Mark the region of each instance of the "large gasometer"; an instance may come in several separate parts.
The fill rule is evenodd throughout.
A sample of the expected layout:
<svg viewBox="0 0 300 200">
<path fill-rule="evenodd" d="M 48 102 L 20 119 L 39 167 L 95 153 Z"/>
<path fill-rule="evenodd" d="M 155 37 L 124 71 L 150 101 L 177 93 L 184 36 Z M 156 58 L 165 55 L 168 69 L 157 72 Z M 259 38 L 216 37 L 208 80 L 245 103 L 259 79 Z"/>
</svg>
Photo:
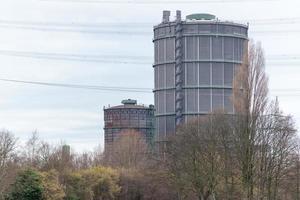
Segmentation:
<svg viewBox="0 0 300 200">
<path fill-rule="evenodd" d="M 188 15 L 185 20 L 181 20 L 181 12 L 177 11 L 175 21 L 169 21 L 170 11 L 164 11 L 162 23 L 154 27 L 154 44 L 155 56 L 154 63 L 155 83 L 154 94 L 155 98 L 156 138 L 156 142 L 164 142 L 169 135 L 175 133 L 177 126 L 193 118 L 210 113 L 215 110 L 223 109 L 229 113 L 234 113 L 233 105 L 231 101 L 233 80 L 235 68 L 243 62 L 244 55 L 246 51 L 248 40 L 248 25 L 241 24 L 227 21 L 221 21 L 213 15 L 207 14 L 196 14 Z"/>
</svg>

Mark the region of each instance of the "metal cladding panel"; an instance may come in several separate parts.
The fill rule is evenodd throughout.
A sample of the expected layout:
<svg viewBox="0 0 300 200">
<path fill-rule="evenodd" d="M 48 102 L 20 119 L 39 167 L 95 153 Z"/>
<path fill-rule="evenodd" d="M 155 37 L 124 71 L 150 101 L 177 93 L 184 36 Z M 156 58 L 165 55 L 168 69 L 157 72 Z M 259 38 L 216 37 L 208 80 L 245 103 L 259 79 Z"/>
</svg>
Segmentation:
<svg viewBox="0 0 300 200">
<path fill-rule="evenodd" d="M 211 64 L 209 63 L 200 63 L 199 66 L 199 85 L 202 86 L 206 86 L 210 85 L 211 81 Z"/>
<path fill-rule="evenodd" d="M 198 112 L 198 89 L 187 89 L 186 92 L 186 112 L 191 112 L 193 113 Z"/>
<path fill-rule="evenodd" d="M 155 60 L 155 88 L 154 92 L 155 96 L 156 117 L 158 140 L 164 140 L 166 136 L 175 131 L 175 111 L 176 106 L 175 101 L 176 98 L 175 87 L 177 91 L 180 84 L 183 97 L 182 102 L 183 106 L 180 111 L 185 121 L 191 120 L 198 116 L 211 112 L 215 110 L 223 109 L 229 113 L 233 113 L 233 106 L 231 101 L 234 72 L 235 67 L 243 61 L 243 51 L 247 42 L 248 26 L 227 22 L 213 21 L 199 22 L 195 21 L 183 21 L 180 26 L 175 22 L 164 23 L 155 27 L 154 34 Z M 178 74 L 178 62 L 182 62 L 181 67 L 180 80 Z M 160 26 L 164 27 L 162 30 Z"/>
<path fill-rule="evenodd" d="M 156 67 L 158 70 L 158 88 L 165 88 L 165 87 L 166 79 L 165 81 L 166 73 L 166 69 L 165 65 L 160 65 Z"/>
<path fill-rule="evenodd" d="M 165 49 L 166 45 L 166 39 L 162 39 L 164 40 L 158 40 L 158 62 L 163 63 L 161 62 L 165 62 L 166 53 Z"/>
<path fill-rule="evenodd" d="M 175 125 L 176 127 L 175 122 L 175 115 L 170 115 L 172 116 L 168 116 L 166 119 L 166 137 L 167 137 L 175 133 Z"/>
<path fill-rule="evenodd" d="M 224 92 L 224 110 L 228 112 L 229 113 L 233 113 L 234 109 L 233 111 L 233 104 L 231 98 L 232 100 L 232 90 L 230 89 L 225 89 Z"/>
<path fill-rule="evenodd" d="M 215 60 L 222 59 L 223 59 L 223 37 L 212 37 L 212 59 L 217 59 Z"/>
<path fill-rule="evenodd" d="M 224 64 L 222 63 L 213 63 L 212 66 L 212 85 L 215 86 L 223 86 L 224 76 L 223 70 L 224 68 L 223 69 Z"/>
<path fill-rule="evenodd" d="M 175 39 L 173 38 L 167 38 L 166 41 L 166 50 L 167 48 L 166 55 L 166 61 L 174 61 L 175 57 Z"/>
<path fill-rule="evenodd" d="M 186 48 L 186 52 L 185 56 L 186 55 L 185 59 L 188 60 L 197 60 L 198 58 L 198 37 L 187 37 L 186 40 L 186 46 L 189 48 Z"/>
<path fill-rule="evenodd" d="M 187 68 L 186 64 L 183 64 L 182 67 L 182 82 L 183 86 L 186 86 L 188 80 L 186 79 L 187 69 Z"/>
<path fill-rule="evenodd" d="M 165 95 L 166 91 L 159 91 L 157 92 L 158 94 L 158 100 L 159 102 L 158 109 L 157 113 L 160 114 L 164 114 L 165 112 L 166 103 L 165 100 Z"/>
<path fill-rule="evenodd" d="M 198 64 L 196 63 L 186 63 L 185 65 L 186 77 L 187 75 L 186 80 L 186 85 L 189 86 L 197 86 L 198 84 Z"/>
<path fill-rule="evenodd" d="M 212 31 L 212 26 L 209 24 L 201 24 L 203 25 L 198 25 L 199 31 L 199 33 L 211 33 Z"/>
<path fill-rule="evenodd" d="M 155 112 L 156 115 L 158 113 L 159 101 L 158 96 L 158 92 L 155 92 L 154 95 L 154 99 L 155 103 L 154 101 L 156 107 Z"/>
<path fill-rule="evenodd" d="M 234 64 L 230 63 L 225 63 L 224 66 L 224 86 L 226 86 L 231 87 L 233 83 L 234 69 Z"/>
<path fill-rule="evenodd" d="M 167 90 L 166 93 L 166 113 L 175 113 L 175 90 Z"/>
<path fill-rule="evenodd" d="M 183 96 L 184 94 L 183 102 L 183 106 L 184 104 L 182 112 L 185 113 L 186 113 L 186 99 L 187 93 L 186 95 L 187 91 L 188 90 L 183 90 Z"/>
<path fill-rule="evenodd" d="M 187 38 L 183 37 L 185 38 L 182 38 L 182 45 L 181 43 L 182 47 L 182 57 L 184 60 L 187 59 L 186 55 L 186 51 L 185 51 L 187 44 Z"/>
<path fill-rule="evenodd" d="M 166 87 L 169 88 L 174 88 L 175 86 L 175 65 L 173 64 L 167 64 L 166 67 Z"/>
<path fill-rule="evenodd" d="M 244 43 L 243 45 L 243 41 L 244 42 L 242 39 L 236 38 L 234 40 L 234 60 L 242 61 L 242 56 L 243 52 L 242 51 Z"/>
<path fill-rule="evenodd" d="M 154 45 L 154 51 L 155 63 L 158 63 L 159 55 L 159 42 L 155 42 Z"/>
<path fill-rule="evenodd" d="M 224 97 L 223 93 L 223 89 L 212 89 L 212 111 L 216 111 L 217 110 L 225 108 L 223 106 L 223 101 Z"/>
<path fill-rule="evenodd" d="M 157 130 L 156 139 L 158 141 L 165 141 L 169 135 L 171 135 L 175 133 L 175 115 L 169 115 L 167 116 L 157 116 L 156 119 Z"/>
<path fill-rule="evenodd" d="M 225 60 L 233 60 L 234 56 L 234 39 L 229 37 L 225 38 L 224 39 L 224 56 Z"/>
<path fill-rule="evenodd" d="M 245 35 L 249 34 L 248 33 L 248 29 L 243 27 L 241 27 L 240 30 L 241 31 L 240 34 Z"/>
<path fill-rule="evenodd" d="M 211 112 L 211 89 L 199 89 L 199 112 L 202 113 L 206 113 Z"/>
<path fill-rule="evenodd" d="M 161 117 L 157 117 L 157 118 L 158 130 L 157 130 L 159 134 L 157 135 L 158 139 L 158 140 L 163 141 L 165 140 L 166 132 L 166 116 L 159 116 Z"/>
<path fill-rule="evenodd" d="M 160 76 L 159 68 L 157 67 L 154 68 L 154 74 L 155 72 L 154 76 L 154 80 L 155 88 L 159 88 L 159 74 Z"/>
<path fill-rule="evenodd" d="M 198 25 L 196 24 L 186 24 L 183 30 L 183 34 L 197 34 L 198 32 Z"/>
<path fill-rule="evenodd" d="M 211 37 L 207 36 L 199 36 L 199 59 L 202 60 L 210 60 L 211 48 Z"/>
<path fill-rule="evenodd" d="M 157 30 L 157 32 L 158 36 L 162 36 L 166 35 L 166 28 L 164 27 L 160 28 Z"/>
<path fill-rule="evenodd" d="M 233 34 L 234 27 L 232 26 L 227 26 L 229 25 L 225 26 L 224 27 L 224 33 L 227 34 Z"/>
</svg>

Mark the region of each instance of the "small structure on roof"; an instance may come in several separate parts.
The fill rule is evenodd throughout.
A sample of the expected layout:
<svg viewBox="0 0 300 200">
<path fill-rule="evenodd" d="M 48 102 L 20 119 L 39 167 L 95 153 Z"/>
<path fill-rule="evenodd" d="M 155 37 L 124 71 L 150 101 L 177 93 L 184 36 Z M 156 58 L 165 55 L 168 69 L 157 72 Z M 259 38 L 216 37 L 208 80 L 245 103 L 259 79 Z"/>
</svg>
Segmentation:
<svg viewBox="0 0 300 200">
<path fill-rule="evenodd" d="M 215 20 L 216 18 L 216 16 L 214 15 L 209 14 L 205 13 L 199 13 L 195 14 L 187 15 L 186 18 L 188 20 Z"/>
</svg>

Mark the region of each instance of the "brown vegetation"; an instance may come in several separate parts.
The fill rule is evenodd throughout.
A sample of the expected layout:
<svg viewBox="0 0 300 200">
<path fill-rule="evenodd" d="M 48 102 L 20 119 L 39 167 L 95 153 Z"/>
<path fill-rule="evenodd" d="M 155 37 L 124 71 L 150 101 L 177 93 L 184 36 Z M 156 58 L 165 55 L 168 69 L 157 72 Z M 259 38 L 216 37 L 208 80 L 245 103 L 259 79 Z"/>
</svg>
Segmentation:
<svg viewBox="0 0 300 200">
<path fill-rule="evenodd" d="M 20 153 L 16 149 L 16 140 L 12 134 L 6 131 L 0 132 L 0 200 L 7 199 L 29 199 L 21 197 L 23 192 L 39 191 L 38 199 L 49 200 L 111 200 L 115 199 L 130 200 L 179 200 L 188 199 L 211 200 L 219 199 L 230 200 L 289 200 L 300 199 L 300 160 L 299 141 L 297 140 L 295 126 L 291 116 L 287 116 L 281 111 L 277 100 L 270 101 L 268 97 L 268 82 L 264 69 L 264 61 L 263 52 L 260 46 L 251 44 L 243 65 L 237 67 L 233 88 L 233 102 L 235 114 L 229 115 L 221 110 L 195 119 L 181 126 L 169 139 L 163 156 L 157 156 L 142 136 L 134 130 L 123 133 L 104 154 L 98 149 L 93 152 L 84 152 L 80 154 L 72 153 L 67 145 L 52 146 L 40 140 L 35 132 L 28 141 L 25 150 Z"/>
</svg>

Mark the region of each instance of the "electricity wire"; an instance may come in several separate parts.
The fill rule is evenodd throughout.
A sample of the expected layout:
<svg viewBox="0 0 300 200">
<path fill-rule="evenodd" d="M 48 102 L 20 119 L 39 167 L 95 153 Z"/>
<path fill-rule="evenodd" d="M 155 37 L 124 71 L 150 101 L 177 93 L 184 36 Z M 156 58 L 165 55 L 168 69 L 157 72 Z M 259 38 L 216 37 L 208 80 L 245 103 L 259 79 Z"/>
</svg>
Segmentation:
<svg viewBox="0 0 300 200">
<path fill-rule="evenodd" d="M 97 90 L 100 91 L 112 91 L 125 92 L 146 93 L 152 93 L 152 89 L 151 88 L 133 87 L 126 87 L 106 86 L 90 85 L 72 84 L 60 83 L 46 82 L 30 81 L 24 80 L 8 79 L 0 78 L 0 81 L 4 82 L 8 82 L 21 84 L 25 84 L 42 86 L 59 87 L 75 89 Z M 273 96 L 280 96 L 278 97 L 285 96 L 300 96 L 300 88 L 290 88 L 288 89 L 271 89 L 272 95 Z M 277 93 L 275 92 L 288 92 L 288 93 Z M 272 93 L 274 92 L 276 93 L 274 94 Z M 291 92 L 293 92 L 294 93 L 289 93 Z"/>
<path fill-rule="evenodd" d="M 64 32 L 94 34 L 109 34 L 130 35 L 139 36 L 148 35 L 152 34 L 152 27 L 154 23 L 125 23 L 107 23 L 93 23 L 95 24 L 87 23 L 71 23 L 53 22 L 31 21 L 4 20 L 3 20 L 3 18 L 0 22 L 0 28 L 6 28 L 21 29 L 38 31 L 51 32 Z M 300 18 L 280 18 L 276 19 L 272 19 L 252 20 L 253 25 L 266 25 L 291 24 L 300 23 Z M 258 30 L 250 31 L 250 33 L 257 33 L 261 34 L 268 33 L 288 33 L 286 32 L 295 33 L 300 32 L 300 30 L 295 29 L 291 30 L 286 29 L 284 30 Z M 141 29 L 149 29 L 149 31 L 141 31 Z M 130 30 L 124 30 L 124 28 L 129 28 L 130 26 Z M 241 24 L 245 22 L 240 21 Z"/>
<path fill-rule="evenodd" d="M 52 2 L 71 3 L 92 3 L 111 4 L 185 4 L 190 3 L 188 4 L 215 3 L 235 3 L 264 2 L 271 2 L 280 1 L 278 0 L 188 0 L 184 1 L 180 0 L 173 0 L 169 1 L 161 0 L 123 0 L 125 1 L 119 0 L 39 0 L 41 1 L 48 2 Z"/>
<path fill-rule="evenodd" d="M 140 65 L 141 64 L 151 64 L 150 57 L 142 56 L 138 57 L 132 56 L 126 56 L 116 55 L 112 56 L 106 55 L 94 55 L 72 54 L 62 54 L 54 53 L 32 52 L 18 51 L 4 50 L 0 50 L 0 54 L 2 55 L 11 56 L 22 57 L 26 57 L 38 59 L 44 59 L 61 60 L 72 61 L 87 62 L 108 63 L 130 64 Z M 149 62 L 145 62 L 142 60 L 147 60 L 149 57 Z M 124 58 L 126 59 L 128 60 L 124 60 Z"/>
<path fill-rule="evenodd" d="M 78 54 L 56 53 L 42 52 L 22 51 L 4 50 L 0 50 L 0 55 L 11 56 L 21 57 L 25 57 L 37 59 L 63 60 L 68 61 L 88 62 L 105 63 L 127 64 L 142 65 L 149 65 L 153 64 L 152 57 L 148 56 L 139 56 L 117 55 L 96 55 Z M 300 60 L 300 55 L 289 55 L 283 54 L 281 55 L 270 55 L 266 56 L 267 64 L 274 65 L 298 65 Z M 281 61 L 286 61 L 283 63 L 279 62 Z M 289 60 L 291 62 L 285 62 Z"/>
<path fill-rule="evenodd" d="M 157 22 L 106 22 L 90 23 L 84 22 L 86 23 L 80 22 L 57 22 L 49 21 L 51 22 L 41 21 L 30 21 L 14 20 L 10 20 L 0 19 L 0 25 L 23 26 L 33 26 L 48 27 L 71 28 L 101 28 L 114 27 L 118 28 L 123 27 L 138 28 L 143 28 L 152 27 Z M 268 25 L 289 24 L 300 23 L 300 18 L 295 17 L 293 18 L 281 18 L 259 19 L 247 19 L 239 20 L 241 19 L 233 20 L 229 20 L 232 21 L 242 23 L 248 22 L 252 25 Z"/>
<path fill-rule="evenodd" d="M 78 89 L 98 90 L 103 91 L 110 91 L 127 92 L 146 93 L 152 93 L 152 92 L 149 88 L 145 88 L 125 87 L 121 87 L 101 86 L 89 85 L 71 84 L 59 83 L 45 82 L 29 81 L 12 79 L 8 79 L 0 78 L 0 81 L 7 82 L 18 83 L 23 84 L 27 84 L 45 86 L 49 86 L 60 87 Z"/>
<path fill-rule="evenodd" d="M 71 29 L 52 27 L 43 27 L 25 26 L 16 26 L 4 25 L 0 25 L 0 28 L 8 28 L 29 30 L 47 32 L 62 32 L 73 33 L 92 34 L 109 34 L 109 35 L 113 34 L 117 34 L 120 36 L 124 35 L 141 36 L 149 35 L 151 34 L 150 30 L 149 32 L 143 31 L 130 31 L 106 30 L 96 30 L 98 29 L 92 30 L 87 30 L 75 29 Z"/>
<path fill-rule="evenodd" d="M 94 29 L 89 29 L 91 30 L 85 29 L 64 28 L 56 27 L 47 27 L 29 26 L 17 25 L 19 26 L 4 25 L 0 24 L 0 28 L 19 29 L 29 30 L 47 32 L 61 32 L 74 33 L 91 34 L 110 35 L 114 34 L 120 36 L 129 36 L 127 35 L 134 36 L 150 36 L 153 34 L 152 30 L 147 31 L 127 30 L 122 30 Z M 286 35 L 290 33 L 296 34 L 295 33 L 300 33 L 300 30 L 296 29 L 287 29 L 283 30 L 259 30 L 249 31 L 249 33 L 254 34 L 266 34 L 270 35 L 271 34 L 282 34 Z"/>
</svg>

